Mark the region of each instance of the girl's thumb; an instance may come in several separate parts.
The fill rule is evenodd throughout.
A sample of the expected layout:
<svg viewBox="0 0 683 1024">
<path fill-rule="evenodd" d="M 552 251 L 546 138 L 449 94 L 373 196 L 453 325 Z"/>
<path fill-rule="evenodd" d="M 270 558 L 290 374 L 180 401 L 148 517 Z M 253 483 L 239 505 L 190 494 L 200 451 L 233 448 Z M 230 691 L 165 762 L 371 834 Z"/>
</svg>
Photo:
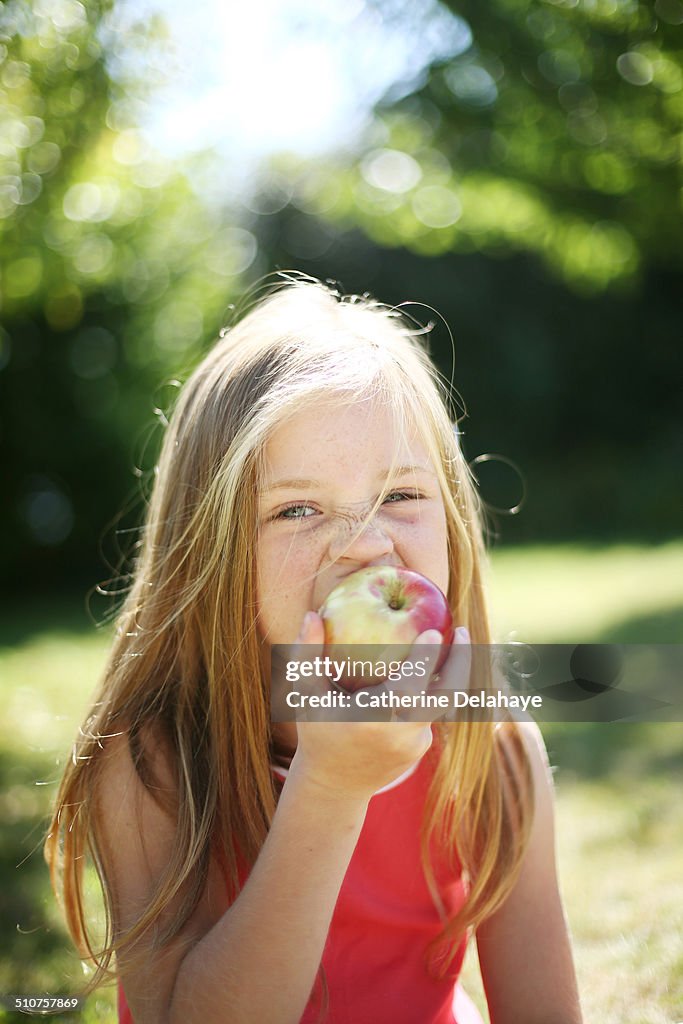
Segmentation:
<svg viewBox="0 0 683 1024">
<path fill-rule="evenodd" d="M 314 614 L 313 612 L 307 611 L 305 615 L 296 640 L 297 645 L 299 643 L 305 642 Z"/>
</svg>

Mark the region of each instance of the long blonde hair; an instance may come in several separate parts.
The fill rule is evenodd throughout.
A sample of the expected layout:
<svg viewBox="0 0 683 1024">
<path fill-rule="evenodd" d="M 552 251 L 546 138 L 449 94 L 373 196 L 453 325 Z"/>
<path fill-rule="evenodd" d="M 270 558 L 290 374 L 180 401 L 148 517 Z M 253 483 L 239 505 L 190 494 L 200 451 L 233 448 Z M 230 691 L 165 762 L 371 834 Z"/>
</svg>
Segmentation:
<svg viewBox="0 0 683 1024">
<path fill-rule="evenodd" d="M 426 332 L 399 312 L 366 297 L 342 296 L 316 281 L 288 278 L 221 337 L 184 386 L 165 434 L 131 588 L 118 618 L 116 634 L 92 710 L 80 732 L 61 783 L 45 847 L 53 886 L 80 954 L 98 967 L 87 991 L 114 975 L 109 965 L 153 925 L 161 910 L 182 890 L 186 892 L 176 915 L 155 941 L 162 946 L 180 930 L 195 907 L 206 882 L 211 854 L 221 856 L 233 894 L 239 890 L 239 856 L 251 864 L 259 854 L 276 808 L 277 793 L 270 766 L 272 747 L 268 682 L 262 669 L 255 623 L 256 589 L 257 495 L 266 440 L 292 411 L 321 393 L 384 400 L 395 413 L 397 430 L 416 423 L 437 469 L 446 510 L 450 569 L 449 600 L 456 623 L 468 625 L 473 645 L 491 643 L 484 596 L 482 510 L 476 487 L 459 445 L 447 389 L 427 352 Z M 511 742 L 499 742 L 501 731 L 493 722 L 441 723 L 436 726 L 438 759 L 426 803 L 422 831 L 422 856 L 427 880 L 442 917 L 443 931 L 427 952 L 438 975 L 447 973 L 461 937 L 497 909 L 517 877 L 530 825 L 532 800 L 529 765 L 514 721 L 504 725 Z M 173 753 L 176 797 L 165 805 L 177 816 L 176 842 L 166 869 L 137 924 L 114 941 L 111 894 L 105 874 L 93 805 L 105 737 L 126 730 L 136 770 L 156 801 L 161 799 L 143 743 L 145 726 L 160 728 Z M 430 854 L 434 840 L 464 875 L 468 896 L 462 909 L 448 921 L 438 896 Z M 83 864 L 89 852 L 101 879 L 106 913 L 104 947 L 95 950 L 85 910 Z"/>
</svg>

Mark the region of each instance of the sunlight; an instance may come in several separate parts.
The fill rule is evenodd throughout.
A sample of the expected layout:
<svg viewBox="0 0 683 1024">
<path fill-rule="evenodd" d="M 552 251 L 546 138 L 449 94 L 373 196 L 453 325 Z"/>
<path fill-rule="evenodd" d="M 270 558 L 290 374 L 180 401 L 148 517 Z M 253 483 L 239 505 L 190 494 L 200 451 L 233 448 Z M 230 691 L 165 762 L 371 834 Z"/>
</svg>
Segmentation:
<svg viewBox="0 0 683 1024">
<path fill-rule="evenodd" d="M 173 157 L 210 147 L 231 158 L 234 165 L 254 162 L 272 152 L 285 151 L 312 156 L 349 143 L 362 130 L 376 102 L 391 88 L 406 89 L 418 79 L 428 63 L 469 47 L 472 35 L 466 23 L 429 0 L 423 0 L 408 11 L 391 5 L 383 8 L 356 0 L 319 5 L 309 0 L 259 0 L 237 7 L 210 0 L 201 6 L 201 18 L 194 7 L 179 0 L 123 0 L 115 16 L 114 31 L 157 14 L 169 30 L 162 57 L 145 52 L 141 69 L 146 73 L 153 67 L 151 94 L 140 113 L 151 144 Z M 135 70 L 136 56 L 122 48 L 119 53 L 120 71 Z M 430 28 L 417 36 L 414 30 L 417 23 Z"/>
</svg>

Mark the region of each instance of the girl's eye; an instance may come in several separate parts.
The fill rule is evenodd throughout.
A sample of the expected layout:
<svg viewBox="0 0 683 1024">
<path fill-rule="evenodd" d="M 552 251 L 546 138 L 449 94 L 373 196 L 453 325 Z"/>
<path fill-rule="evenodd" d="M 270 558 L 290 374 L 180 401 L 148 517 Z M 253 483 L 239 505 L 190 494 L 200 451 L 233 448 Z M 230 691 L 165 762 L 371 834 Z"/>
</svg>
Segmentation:
<svg viewBox="0 0 683 1024">
<path fill-rule="evenodd" d="M 281 510 L 275 517 L 277 519 L 292 520 L 297 520 L 311 517 L 307 513 L 315 514 L 315 510 L 311 506 L 303 504 L 293 504 Z"/>
<path fill-rule="evenodd" d="M 317 514 L 317 509 L 311 505 L 299 503 L 292 503 L 273 515 L 273 520 L 298 521 L 311 517 Z M 397 490 L 390 493 L 384 498 L 384 503 L 396 504 L 396 503 L 420 498 L 423 495 L 413 492 Z"/>
<path fill-rule="evenodd" d="M 418 498 L 422 496 L 414 492 L 402 491 L 392 491 L 384 500 L 385 503 L 395 503 L 398 501 L 419 499 Z"/>
</svg>

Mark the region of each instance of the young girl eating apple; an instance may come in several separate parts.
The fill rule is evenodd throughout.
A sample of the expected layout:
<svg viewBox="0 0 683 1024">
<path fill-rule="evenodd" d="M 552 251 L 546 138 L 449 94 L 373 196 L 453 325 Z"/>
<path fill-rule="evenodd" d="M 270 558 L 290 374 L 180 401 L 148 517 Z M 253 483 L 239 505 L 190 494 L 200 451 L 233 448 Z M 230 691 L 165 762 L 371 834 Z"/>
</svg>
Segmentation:
<svg viewBox="0 0 683 1024">
<path fill-rule="evenodd" d="M 491 1024 L 580 1024 L 581 1014 L 555 865 L 552 780 L 540 732 L 532 722 L 306 721 L 270 724 L 270 654 L 272 644 L 305 644 L 313 656 L 324 649 L 324 630 L 318 610 L 338 583 L 360 568 L 397 565 L 418 572 L 442 588 L 459 632 L 440 673 L 442 685 L 457 673 L 457 643 L 491 643 L 482 578 L 483 549 L 479 498 L 460 448 L 445 390 L 427 352 L 424 335 L 398 313 L 367 298 L 345 297 L 311 280 L 288 280 L 223 335 L 183 388 L 164 440 L 135 570 L 100 687 L 64 774 L 45 850 L 80 955 L 98 965 L 89 990 L 111 976 L 119 982 L 119 1021 L 140 1024 L 476 1024 L 482 1020 L 458 982 L 468 938 L 475 937 Z M 101 879 L 108 925 L 104 948 L 96 950 L 84 905 L 83 863 L 90 853 Z M 440 643 L 440 633 L 428 630 L 418 642 Z"/>
</svg>

